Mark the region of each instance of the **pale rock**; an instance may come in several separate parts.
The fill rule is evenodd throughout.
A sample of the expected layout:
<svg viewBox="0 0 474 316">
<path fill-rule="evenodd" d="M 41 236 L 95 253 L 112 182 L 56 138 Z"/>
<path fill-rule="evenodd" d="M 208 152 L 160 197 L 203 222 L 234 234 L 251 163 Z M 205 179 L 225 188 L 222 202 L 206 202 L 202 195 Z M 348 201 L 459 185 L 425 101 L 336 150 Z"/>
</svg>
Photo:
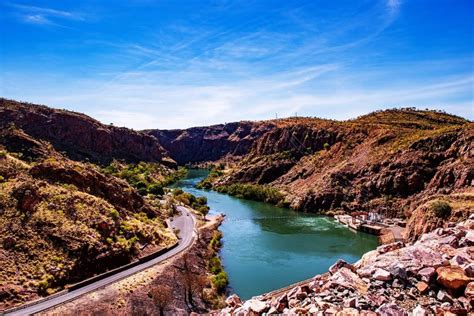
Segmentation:
<svg viewBox="0 0 474 316">
<path fill-rule="evenodd" d="M 256 313 L 261 313 L 265 311 L 268 307 L 266 303 L 256 299 L 251 299 L 247 301 L 246 301 L 242 307 L 243 307 L 246 309 L 248 309 Z"/>
<path fill-rule="evenodd" d="M 383 269 L 379 268 L 378 268 L 374 271 L 373 276 L 373 278 L 380 281 L 388 281 L 392 279 L 391 273 Z"/>
<path fill-rule="evenodd" d="M 443 290 L 440 290 L 437 295 L 436 297 L 439 301 L 444 302 L 452 303 L 453 301 L 452 297 Z"/>
<path fill-rule="evenodd" d="M 309 314 L 312 315 L 313 315 L 319 312 L 320 311 L 315 305 L 311 305 L 308 311 Z"/>
<path fill-rule="evenodd" d="M 422 307 L 420 306 L 422 305 L 417 305 L 413 311 L 413 316 L 428 316 L 428 312 Z"/>
</svg>

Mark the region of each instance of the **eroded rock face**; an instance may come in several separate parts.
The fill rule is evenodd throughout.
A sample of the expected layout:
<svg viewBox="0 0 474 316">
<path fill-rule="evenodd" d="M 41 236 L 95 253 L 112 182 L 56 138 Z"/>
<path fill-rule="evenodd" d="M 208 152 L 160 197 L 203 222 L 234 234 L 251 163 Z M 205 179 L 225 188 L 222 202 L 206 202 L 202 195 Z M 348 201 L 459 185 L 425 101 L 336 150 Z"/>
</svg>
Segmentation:
<svg viewBox="0 0 474 316">
<path fill-rule="evenodd" d="M 171 166 L 175 164 L 156 138 L 150 135 L 128 129 L 105 125 L 85 115 L 79 113 L 54 109 L 43 106 L 17 102 L 4 99 L 0 99 L 0 127 L 6 128 L 13 124 L 35 138 L 48 141 L 59 151 L 65 151 L 69 157 L 75 160 L 89 160 L 94 162 L 107 163 L 114 159 L 122 159 L 130 162 L 147 161 L 161 162 Z"/>
<path fill-rule="evenodd" d="M 340 261 L 331 266 L 330 273 L 316 276 L 306 285 L 299 285 L 282 292 L 270 293 L 252 298 L 251 303 L 262 307 L 262 313 L 251 312 L 255 315 L 263 315 L 263 305 L 266 311 L 274 313 L 290 314 L 355 315 L 464 315 L 473 312 L 474 279 L 467 276 L 465 272 L 474 262 L 474 252 L 471 246 L 465 245 L 461 242 L 472 230 L 467 220 L 456 225 L 450 223 L 450 228 L 437 230 L 431 233 L 423 235 L 419 241 L 413 244 L 381 247 L 365 255 L 360 261 L 353 265 Z M 249 314 L 250 303 L 244 302 L 240 309 L 231 304 L 217 314 L 222 315 L 241 312 L 245 315 Z M 457 256 L 463 256 L 464 260 L 451 260 Z M 258 300 L 262 304 L 255 304 Z"/>
<path fill-rule="evenodd" d="M 235 156 L 241 156 L 249 153 L 252 146 L 256 140 L 267 132 L 276 127 L 272 124 L 255 122 L 237 122 L 232 123 L 202 127 L 196 127 L 183 130 L 149 130 L 147 133 L 156 137 L 174 160 L 181 164 L 211 161 L 215 161 L 228 155 Z"/>
</svg>

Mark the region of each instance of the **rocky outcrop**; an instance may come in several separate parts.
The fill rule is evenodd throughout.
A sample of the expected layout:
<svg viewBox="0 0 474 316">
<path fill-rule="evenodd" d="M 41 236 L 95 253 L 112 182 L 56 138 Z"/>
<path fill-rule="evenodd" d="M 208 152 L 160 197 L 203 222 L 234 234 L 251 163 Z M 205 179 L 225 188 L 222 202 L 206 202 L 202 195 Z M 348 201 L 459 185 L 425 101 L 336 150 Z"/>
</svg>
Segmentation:
<svg viewBox="0 0 474 316">
<path fill-rule="evenodd" d="M 149 161 L 161 162 L 172 167 L 175 163 L 168 156 L 166 151 L 160 144 L 156 138 L 145 133 L 135 131 L 125 128 L 121 128 L 103 124 L 83 114 L 64 110 L 59 110 L 42 106 L 8 100 L 0 98 L 0 125 L 1 129 L 18 127 L 37 140 L 45 140 L 51 143 L 56 150 L 67 153 L 68 157 L 77 160 L 87 160 L 100 163 L 108 163 L 114 159 L 122 159 L 129 162 Z"/>
<path fill-rule="evenodd" d="M 233 314 L 238 315 L 287 314 L 362 315 L 444 315 L 448 314 L 459 315 L 466 315 L 473 312 L 474 304 L 473 296 L 474 282 L 472 271 L 474 260 L 474 245 L 469 236 L 474 234 L 474 214 L 470 219 L 444 229 L 440 228 L 428 234 L 423 235 L 418 242 L 405 245 L 385 245 L 364 255 L 360 261 L 353 265 L 340 261 L 333 265 L 327 273 L 315 276 L 311 281 L 283 290 L 279 290 L 253 298 L 242 303 L 236 295 L 227 300 L 227 307 L 216 314 L 221 315 Z"/>
<path fill-rule="evenodd" d="M 204 162 L 209 161 L 215 161 L 227 156 L 240 156 L 248 154 L 255 141 L 268 131 L 274 128 L 274 124 L 262 122 L 247 122 L 246 121 L 210 126 L 206 127 L 196 127 L 183 130 L 149 130 L 145 133 L 155 136 L 173 159 L 180 164 Z"/>
</svg>

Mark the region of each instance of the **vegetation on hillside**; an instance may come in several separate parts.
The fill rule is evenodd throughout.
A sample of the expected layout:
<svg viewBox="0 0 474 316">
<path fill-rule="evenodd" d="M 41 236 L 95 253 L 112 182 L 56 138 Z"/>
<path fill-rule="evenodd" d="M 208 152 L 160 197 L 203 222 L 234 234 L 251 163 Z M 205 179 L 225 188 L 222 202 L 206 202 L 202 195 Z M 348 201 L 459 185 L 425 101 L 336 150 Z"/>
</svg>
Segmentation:
<svg viewBox="0 0 474 316">
<path fill-rule="evenodd" d="M 142 251 L 153 251 L 172 244 L 177 239 L 165 226 L 162 215 L 167 212 L 158 204 L 152 204 L 136 193 L 134 189 L 124 182 L 101 173 L 99 168 L 91 164 L 71 161 L 49 147 L 45 152 L 51 151 L 48 155 L 34 159 L 22 159 L 22 153 L 13 153 L 0 147 L 0 249 L 4 255 L 0 257 L 0 292 L 4 293 L 0 309 L 12 303 L 20 303 L 40 295 L 47 295 L 62 289 L 65 285 L 79 281 L 90 276 L 129 262 L 141 255 Z M 25 138 L 23 144 L 35 144 L 30 140 Z M 20 137 L 29 137 L 25 134 Z M 147 185 L 152 185 L 151 180 Z"/>
<path fill-rule="evenodd" d="M 220 231 L 214 231 L 212 238 L 210 242 L 209 247 L 211 255 L 208 265 L 209 270 L 213 275 L 211 280 L 214 287 L 218 293 L 223 293 L 228 285 L 228 279 L 227 274 L 224 270 L 220 259 L 218 254 L 221 246 L 221 242 L 222 234 Z"/>
<path fill-rule="evenodd" d="M 158 163 L 142 162 L 135 164 L 123 164 L 117 161 L 115 161 L 103 169 L 105 174 L 112 175 L 125 180 L 133 187 L 137 189 L 140 194 L 144 196 L 148 194 L 156 195 L 160 196 L 164 194 L 164 188 L 169 185 L 175 182 L 187 174 L 187 168 L 182 167 L 177 170 L 172 170 Z"/>
<path fill-rule="evenodd" d="M 173 197 L 178 201 L 190 207 L 195 210 L 199 213 L 205 218 L 209 211 L 209 207 L 207 205 L 207 198 L 205 197 L 197 197 L 192 194 L 188 192 L 184 192 L 183 190 L 179 189 L 174 189 L 173 192 Z"/>
</svg>

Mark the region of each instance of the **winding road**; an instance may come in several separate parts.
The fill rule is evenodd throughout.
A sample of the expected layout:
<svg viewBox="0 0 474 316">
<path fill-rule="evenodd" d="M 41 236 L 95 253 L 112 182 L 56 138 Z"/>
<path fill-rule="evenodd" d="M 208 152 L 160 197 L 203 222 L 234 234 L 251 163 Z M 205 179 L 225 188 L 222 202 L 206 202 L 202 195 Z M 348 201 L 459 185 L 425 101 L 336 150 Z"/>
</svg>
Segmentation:
<svg viewBox="0 0 474 316">
<path fill-rule="evenodd" d="M 181 214 L 171 221 L 171 227 L 179 230 L 179 244 L 165 253 L 159 256 L 125 270 L 116 273 L 92 283 L 73 290 L 66 290 L 57 295 L 26 304 L 18 308 L 12 309 L 3 313 L 5 315 L 29 315 L 45 311 L 59 305 L 76 299 L 81 296 L 99 289 L 139 272 L 176 255 L 191 246 L 196 236 L 195 229 L 196 223 L 196 219 L 188 209 L 182 206 L 177 206 L 178 210 Z"/>
</svg>

